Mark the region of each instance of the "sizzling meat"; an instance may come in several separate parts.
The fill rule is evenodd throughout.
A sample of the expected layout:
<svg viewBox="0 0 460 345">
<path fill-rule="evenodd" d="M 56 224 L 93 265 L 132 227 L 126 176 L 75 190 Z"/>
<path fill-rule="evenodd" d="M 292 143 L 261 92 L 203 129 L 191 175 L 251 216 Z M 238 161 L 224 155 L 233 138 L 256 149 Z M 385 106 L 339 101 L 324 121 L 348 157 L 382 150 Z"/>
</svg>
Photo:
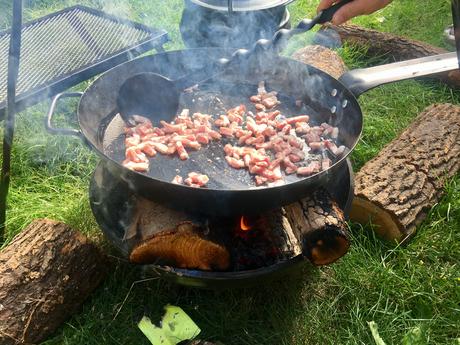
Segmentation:
<svg viewBox="0 0 460 345">
<path fill-rule="evenodd" d="M 164 155 L 175 155 L 182 160 L 189 159 L 188 150 L 199 150 L 213 141 L 217 141 L 224 137 L 228 138 L 232 143 L 224 146 L 225 158 L 228 164 L 234 169 L 247 169 L 254 179 L 257 186 L 275 186 L 285 184 L 283 175 L 296 174 L 300 176 L 309 176 L 328 169 L 333 163 L 333 158 L 340 158 L 346 150 L 345 146 L 337 146 L 336 141 L 340 130 L 326 123 L 316 126 L 310 126 L 308 114 L 291 117 L 285 117 L 276 107 L 280 104 L 275 91 L 267 92 L 262 81 L 258 88 L 258 94 L 250 97 L 250 101 L 254 104 L 255 114 L 249 110 L 242 104 L 227 110 L 225 114 L 214 117 L 208 114 L 196 113 L 190 115 L 189 109 L 185 109 L 170 123 L 161 120 L 161 127 L 153 127 L 149 120 L 136 116 L 137 125 L 126 129 L 126 158 L 123 165 L 129 169 L 142 172 L 149 171 L 149 157 L 153 157 L 158 153 Z M 204 187 L 209 180 L 208 176 L 193 172 L 185 179 L 177 175 L 171 183 L 184 184 L 194 187 Z"/>
</svg>

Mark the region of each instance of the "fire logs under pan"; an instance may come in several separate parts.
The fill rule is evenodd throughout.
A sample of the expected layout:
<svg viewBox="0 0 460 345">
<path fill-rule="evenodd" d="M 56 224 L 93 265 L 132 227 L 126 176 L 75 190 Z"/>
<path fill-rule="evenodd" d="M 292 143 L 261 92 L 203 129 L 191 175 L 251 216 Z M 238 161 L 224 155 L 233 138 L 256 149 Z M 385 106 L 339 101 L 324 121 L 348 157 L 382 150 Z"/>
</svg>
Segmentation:
<svg viewBox="0 0 460 345">
<path fill-rule="evenodd" d="M 231 251 L 232 259 L 238 261 L 230 270 L 222 272 L 185 269 L 177 268 L 162 264 L 141 265 L 146 275 L 153 276 L 159 276 L 170 281 L 184 285 L 206 288 L 229 288 L 240 287 L 257 284 L 300 272 L 300 267 L 305 264 L 305 259 L 297 253 L 290 255 L 286 254 L 276 257 L 269 255 L 268 259 L 264 259 L 264 253 L 260 253 L 262 249 L 254 250 L 252 254 L 244 252 L 250 247 L 244 248 L 248 236 L 243 235 L 243 240 L 239 241 Z M 112 174 L 102 161 L 95 170 L 90 186 L 90 204 L 95 217 L 98 224 L 107 238 L 119 251 L 123 257 L 128 257 L 133 245 L 133 240 L 126 239 L 126 233 L 132 223 L 132 219 L 139 196 L 121 177 Z M 342 209 L 348 214 L 353 196 L 353 174 L 350 162 L 347 160 L 346 168 L 341 171 L 339 175 L 332 179 L 330 184 L 326 188 Z M 190 214 L 191 221 L 209 224 L 211 233 L 216 231 L 215 227 L 221 227 L 230 232 L 235 230 L 223 218 L 207 219 L 200 218 L 195 214 Z M 251 248 L 258 241 L 265 240 L 264 239 L 249 239 Z M 274 229 L 259 229 L 261 233 L 271 233 Z M 248 237 L 256 236 L 254 233 Z M 252 258 L 251 262 L 246 262 Z"/>
</svg>

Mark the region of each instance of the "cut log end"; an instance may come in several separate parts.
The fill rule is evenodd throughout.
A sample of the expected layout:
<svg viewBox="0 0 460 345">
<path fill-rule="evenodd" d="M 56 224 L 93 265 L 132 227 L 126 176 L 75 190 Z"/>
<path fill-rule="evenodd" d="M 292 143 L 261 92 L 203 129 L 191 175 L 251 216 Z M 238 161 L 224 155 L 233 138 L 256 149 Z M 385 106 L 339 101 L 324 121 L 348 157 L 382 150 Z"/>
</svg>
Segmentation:
<svg viewBox="0 0 460 345">
<path fill-rule="evenodd" d="M 336 261 L 347 253 L 350 246 L 350 242 L 343 212 L 325 189 L 318 189 L 311 196 L 291 205 L 285 207 L 286 214 L 293 228 L 295 233 L 302 245 L 302 252 L 313 264 L 318 266 L 330 264 Z"/>
<path fill-rule="evenodd" d="M 292 58 L 296 60 L 306 64 L 311 65 L 327 73 L 337 79 L 348 70 L 344 62 L 340 57 L 337 52 L 319 45 L 312 45 L 300 49 L 293 53 Z"/>
<path fill-rule="evenodd" d="M 328 229 L 320 230 L 314 232 L 303 241 L 304 254 L 313 264 L 318 266 L 332 264 L 342 257 L 348 252 L 350 245 L 348 237 L 343 231 L 335 228 Z"/>
<path fill-rule="evenodd" d="M 350 214 L 350 218 L 361 224 L 367 224 L 372 222 L 374 231 L 382 238 L 389 241 L 394 240 L 400 241 L 411 236 L 414 232 L 414 230 L 405 229 L 403 225 L 386 210 L 378 205 L 358 196 L 355 196 Z"/>
</svg>

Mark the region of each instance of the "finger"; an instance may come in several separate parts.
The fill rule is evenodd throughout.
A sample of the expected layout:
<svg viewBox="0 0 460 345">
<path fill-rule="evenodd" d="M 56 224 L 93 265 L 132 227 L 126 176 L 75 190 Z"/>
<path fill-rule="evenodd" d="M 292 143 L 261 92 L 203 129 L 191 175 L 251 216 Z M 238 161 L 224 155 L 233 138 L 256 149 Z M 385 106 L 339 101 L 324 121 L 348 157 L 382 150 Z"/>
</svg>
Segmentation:
<svg viewBox="0 0 460 345">
<path fill-rule="evenodd" d="M 338 25 L 342 24 L 351 19 L 355 17 L 366 13 L 366 6 L 363 6 L 362 2 L 358 0 L 343 6 L 342 8 L 337 11 L 333 17 L 332 22 L 334 25 Z"/>
<path fill-rule="evenodd" d="M 319 12 L 330 7 L 336 2 L 339 2 L 336 0 L 321 0 L 317 8 L 317 12 Z"/>
<path fill-rule="evenodd" d="M 342 7 L 335 15 L 332 21 L 335 25 L 339 25 L 357 16 L 361 15 L 374 13 L 376 11 L 383 8 L 393 1 L 391 0 L 374 0 L 370 2 L 366 0 L 356 0 Z"/>
</svg>

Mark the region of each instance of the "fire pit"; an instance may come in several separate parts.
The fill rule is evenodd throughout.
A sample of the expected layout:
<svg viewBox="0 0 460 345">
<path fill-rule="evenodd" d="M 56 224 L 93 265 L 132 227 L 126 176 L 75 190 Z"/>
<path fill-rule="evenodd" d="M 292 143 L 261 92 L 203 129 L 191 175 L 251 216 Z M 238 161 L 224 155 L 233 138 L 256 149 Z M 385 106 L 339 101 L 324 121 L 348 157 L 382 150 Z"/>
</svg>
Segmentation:
<svg viewBox="0 0 460 345">
<path fill-rule="evenodd" d="M 274 279 L 297 272 L 304 263 L 301 246 L 282 208 L 265 212 L 258 215 L 244 216 L 237 214 L 231 217 L 206 217 L 191 213 L 183 213 L 146 200 L 140 196 L 119 176 L 113 175 L 102 161 L 95 170 L 90 186 L 90 204 L 98 224 L 108 239 L 120 252 L 124 257 L 128 257 L 135 246 L 150 234 L 140 233 L 135 226 L 141 211 L 147 213 L 146 219 L 150 219 L 156 229 L 171 229 L 180 223 L 188 223 L 198 224 L 211 238 L 217 238 L 229 251 L 229 265 L 227 269 L 208 267 L 204 270 L 179 268 L 168 265 L 167 261 L 158 260 L 155 264 L 142 265 L 146 275 L 160 276 L 177 283 L 191 286 L 212 288 L 227 287 L 237 287 Z M 353 196 L 353 175 L 350 162 L 347 160 L 347 168 L 326 188 L 347 216 Z M 155 229 L 144 227 L 143 231 L 153 233 Z"/>
</svg>

